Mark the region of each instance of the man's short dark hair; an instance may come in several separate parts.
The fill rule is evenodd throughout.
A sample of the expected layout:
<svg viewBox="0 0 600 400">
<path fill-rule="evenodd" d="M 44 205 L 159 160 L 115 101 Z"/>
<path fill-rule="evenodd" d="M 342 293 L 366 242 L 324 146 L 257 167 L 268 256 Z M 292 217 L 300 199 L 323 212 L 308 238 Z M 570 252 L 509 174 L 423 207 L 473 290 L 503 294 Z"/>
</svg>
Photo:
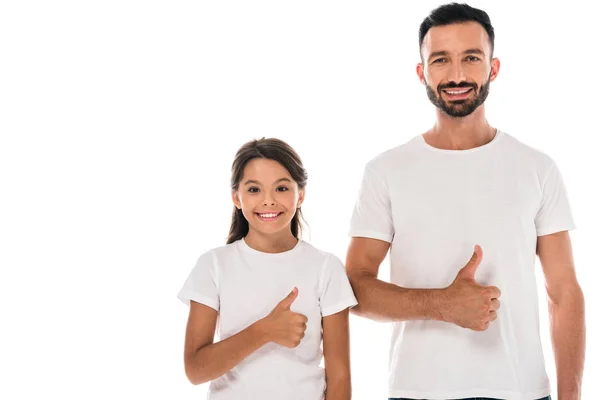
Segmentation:
<svg viewBox="0 0 600 400">
<path fill-rule="evenodd" d="M 431 11 L 430 15 L 424 19 L 420 26 L 419 33 L 419 49 L 421 49 L 424 38 L 427 33 L 432 27 L 472 21 L 479 23 L 486 31 L 489 37 L 492 53 L 494 48 L 494 29 L 487 13 L 482 10 L 474 8 L 466 4 L 450 3 L 441 6 Z"/>
</svg>

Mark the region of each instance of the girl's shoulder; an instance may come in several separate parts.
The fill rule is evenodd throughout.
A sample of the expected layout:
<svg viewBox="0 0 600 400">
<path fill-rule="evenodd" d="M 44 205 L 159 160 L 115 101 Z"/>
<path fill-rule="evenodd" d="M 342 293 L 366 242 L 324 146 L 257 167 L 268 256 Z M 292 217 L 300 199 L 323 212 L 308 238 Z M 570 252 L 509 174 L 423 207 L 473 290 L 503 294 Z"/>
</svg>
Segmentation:
<svg viewBox="0 0 600 400">
<path fill-rule="evenodd" d="M 197 259 L 197 264 L 208 266 L 216 266 L 223 263 L 224 261 L 228 261 L 237 256 L 239 244 L 237 241 L 232 243 L 213 247 L 206 250 L 199 255 Z"/>
<path fill-rule="evenodd" d="M 343 264 L 340 258 L 332 252 L 315 246 L 310 243 L 306 241 L 302 241 L 305 249 L 304 252 L 303 257 L 309 257 L 315 261 L 321 261 L 317 263 L 324 267 L 329 267 L 332 265 L 336 266 L 337 265 Z"/>
</svg>

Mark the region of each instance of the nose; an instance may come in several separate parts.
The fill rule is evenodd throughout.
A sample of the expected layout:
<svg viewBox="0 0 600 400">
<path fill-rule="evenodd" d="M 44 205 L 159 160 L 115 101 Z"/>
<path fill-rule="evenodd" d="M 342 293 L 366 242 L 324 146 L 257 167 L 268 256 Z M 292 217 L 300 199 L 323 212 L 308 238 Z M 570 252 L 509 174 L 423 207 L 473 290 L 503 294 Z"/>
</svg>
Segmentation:
<svg viewBox="0 0 600 400">
<path fill-rule="evenodd" d="M 449 69 L 449 73 L 448 80 L 458 84 L 467 80 L 465 75 L 463 66 L 461 62 L 453 62 L 450 68 Z"/>
<path fill-rule="evenodd" d="M 268 193 L 266 193 L 264 198 L 262 202 L 263 206 L 272 206 L 276 205 L 276 203 L 272 195 Z"/>
</svg>

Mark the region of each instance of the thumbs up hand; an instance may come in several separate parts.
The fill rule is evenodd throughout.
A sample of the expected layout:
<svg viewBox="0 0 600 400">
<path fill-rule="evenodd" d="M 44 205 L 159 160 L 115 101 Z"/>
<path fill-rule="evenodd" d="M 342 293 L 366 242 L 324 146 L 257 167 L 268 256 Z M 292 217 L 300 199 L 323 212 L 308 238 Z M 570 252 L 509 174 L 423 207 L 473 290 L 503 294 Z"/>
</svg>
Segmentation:
<svg viewBox="0 0 600 400">
<path fill-rule="evenodd" d="M 442 308 L 442 313 L 443 319 L 462 327 L 478 331 L 483 331 L 487 329 L 492 321 L 497 318 L 496 310 L 500 307 L 500 303 L 498 299 L 501 294 L 499 288 L 492 286 L 484 286 L 477 283 L 475 279 L 475 275 L 483 257 L 483 253 L 480 246 L 476 245 L 473 255 L 469 261 L 458 273 L 453 283 L 444 290 L 446 295 L 446 303 Z"/>
<path fill-rule="evenodd" d="M 298 289 L 294 288 L 291 292 L 274 307 L 270 314 L 265 317 L 262 321 L 269 341 L 273 342 L 288 348 L 293 348 L 299 345 L 302 339 L 305 335 L 307 316 L 293 312 L 290 309 L 298 294 Z"/>
</svg>

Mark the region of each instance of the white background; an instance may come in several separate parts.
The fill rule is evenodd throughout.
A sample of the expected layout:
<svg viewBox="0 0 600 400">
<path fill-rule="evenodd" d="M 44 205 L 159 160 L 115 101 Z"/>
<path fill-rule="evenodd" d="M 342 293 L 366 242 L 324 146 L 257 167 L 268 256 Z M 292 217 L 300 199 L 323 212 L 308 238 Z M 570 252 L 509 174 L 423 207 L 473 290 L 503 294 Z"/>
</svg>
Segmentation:
<svg viewBox="0 0 600 400">
<path fill-rule="evenodd" d="M 252 138 L 277 136 L 289 142 L 300 154 L 310 175 L 304 212 L 310 226 L 308 241 L 345 259 L 348 225 L 364 164 L 374 156 L 430 128 L 435 114 L 414 71 L 419 58 L 417 34 L 420 21 L 441 2 L 425 1 L 332 2 L 120 1 L 5 1 L 0 7 L 0 262 L 0 399 L 30 399 L 54 396 L 64 399 L 203 399 L 208 385 L 192 386 L 184 376 L 182 351 L 187 309 L 175 297 L 199 254 L 225 242 L 232 205 L 229 192 L 230 166 L 237 148 Z M 588 344 L 583 399 L 600 399 L 599 318 L 600 294 L 596 288 L 599 213 L 597 137 L 599 51 L 594 3 L 581 0 L 551 6 L 546 2 L 472 1 L 489 13 L 497 34 L 495 54 L 503 63 L 485 106 L 490 123 L 554 157 L 564 176 L 578 228 L 572 235 L 579 278 L 587 301 Z M 386 399 L 389 325 L 351 317 L 353 387 L 355 399 Z M 555 385 L 543 284 L 540 279 L 541 325 L 548 370 Z M 388 278 L 387 260 L 381 277 Z"/>
</svg>

